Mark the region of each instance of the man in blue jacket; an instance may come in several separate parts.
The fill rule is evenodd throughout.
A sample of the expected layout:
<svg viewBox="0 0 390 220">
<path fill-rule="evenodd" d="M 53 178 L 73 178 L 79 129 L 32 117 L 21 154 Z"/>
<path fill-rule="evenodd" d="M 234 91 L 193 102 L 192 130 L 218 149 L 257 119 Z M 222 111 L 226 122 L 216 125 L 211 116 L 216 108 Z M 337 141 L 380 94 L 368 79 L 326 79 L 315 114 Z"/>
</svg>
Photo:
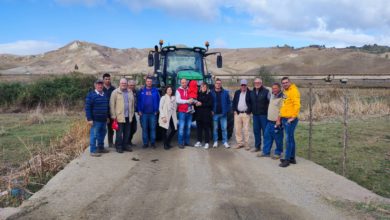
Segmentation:
<svg viewBox="0 0 390 220">
<path fill-rule="evenodd" d="M 90 131 L 90 155 L 96 157 L 100 157 L 102 153 L 108 153 L 108 150 L 104 149 L 104 139 L 107 131 L 106 127 L 110 116 L 109 109 L 109 100 L 103 91 L 103 80 L 100 79 L 95 82 L 94 87 L 95 85 L 95 90 L 89 92 L 86 98 L 85 109 L 87 120 L 89 125 L 91 126 Z"/>
<path fill-rule="evenodd" d="M 228 113 L 231 109 L 231 102 L 230 98 L 229 93 L 228 91 L 222 88 L 222 82 L 220 79 L 216 79 L 214 88 L 211 92 L 213 99 L 213 136 L 214 142 L 213 146 L 214 148 L 218 147 L 218 124 L 222 125 L 221 126 L 222 134 L 222 141 L 225 148 L 230 148 L 227 137 L 227 117 Z"/>
<path fill-rule="evenodd" d="M 143 148 L 149 147 L 149 141 L 153 149 L 155 147 L 156 131 L 156 117 L 158 113 L 159 109 L 159 105 L 160 97 L 159 93 L 157 89 L 152 87 L 153 80 L 150 76 L 146 78 L 146 83 L 145 87 L 140 90 L 138 94 L 138 104 L 137 102 L 138 114 L 139 114 L 142 127 Z"/>
</svg>

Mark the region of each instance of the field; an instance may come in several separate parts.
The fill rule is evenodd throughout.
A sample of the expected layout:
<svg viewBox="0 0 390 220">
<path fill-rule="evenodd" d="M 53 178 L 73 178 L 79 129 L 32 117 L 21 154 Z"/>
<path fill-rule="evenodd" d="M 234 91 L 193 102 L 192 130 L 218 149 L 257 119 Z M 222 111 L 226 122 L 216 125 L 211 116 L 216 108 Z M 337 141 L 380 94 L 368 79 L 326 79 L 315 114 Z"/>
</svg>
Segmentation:
<svg viewBox="0 0 390 220">
<path fill-rule="evenodd" d="M 31 156 L 41 151 L 45 151 L 50 146 L 50 142 L 61 138 L 63 134 L 69 130 L 72 123 L 79 117 L 76 115 L 69 116 L 64 114 L 45 114 L 44 116 L 41 114 L 37 115 L 34 113 L 22 113 L 18 114 L 0 114 L 0 145 L 1 149 L 0 156 L 1 160 L 0 165 L 2 171 L 9 170 L 9 168 L 16 168 L 31 158 Z"/>
<path fill-rule="evenodd" d="M 348 178 L 384 197 L 390 198 L 390 115 L 386 116 L 364 119 L 352 119 L 349 124 L 349 133 L 350 137 L 348 145 L 347 156 L 347 178 Z M 317 163 L 337 173 L 342 174 L 342 168 L 343 128 L 342 121 L 334 120 L 332 121 L 323 121 L 314 123 L 313 132 L 312 160 Z M 308 158 L 308 132 L 309 126 L 307 122 L 301 122 L 298 126 L 296 134 L 297 150 L 299 156 Z"/>
</svg>

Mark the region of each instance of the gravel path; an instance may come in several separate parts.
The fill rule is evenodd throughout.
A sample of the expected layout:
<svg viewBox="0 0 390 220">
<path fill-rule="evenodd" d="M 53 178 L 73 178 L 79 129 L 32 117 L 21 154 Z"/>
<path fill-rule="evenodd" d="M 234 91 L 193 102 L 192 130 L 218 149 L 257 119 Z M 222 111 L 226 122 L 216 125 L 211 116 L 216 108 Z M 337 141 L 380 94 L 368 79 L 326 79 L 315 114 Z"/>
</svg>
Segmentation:
<svg viewBox="0 0 390 220">
<path fill-rule="evenodd" d="M 390 203 L 389 201 L 338 175 L 312 162 L 298 158 L 298 164 L 285 168 L 278 168 L 279 162 L 268 158 L 256 158 L 254 154 L 244 150 L 218 148 L 208 150 L 190 147 L 183 150 L 176 148 L 166 151 L 160 148 L 154 149 L 136 149 L 131 153 L 118 154 L 113 151 L 99 158 L 92 158 L 86 153 L 70 163 L 64 170 L 59 173 L 41 190 L 17 209 L 3 210 L 3 215 L 15 212 L 9 219 L 163 219 L 331 219 L 358 219 L 363 217 L 355 216 L 350 212 L 334 206 L 326 201 L 333 200 L 349 200 L 355 202 L 380 201 Z M 138 135 L 136 143 L 141 143 Z M 134 157 L 140 161 L 132 160 Z"/>
</svg>

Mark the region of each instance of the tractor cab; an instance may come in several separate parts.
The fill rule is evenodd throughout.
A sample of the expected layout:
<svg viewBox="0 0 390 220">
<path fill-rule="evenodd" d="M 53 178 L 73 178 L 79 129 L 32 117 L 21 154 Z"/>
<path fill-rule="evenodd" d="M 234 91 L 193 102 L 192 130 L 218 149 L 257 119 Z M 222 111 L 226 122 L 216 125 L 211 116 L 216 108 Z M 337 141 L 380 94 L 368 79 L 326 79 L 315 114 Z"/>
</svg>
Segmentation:
<svg viewBox="0 0 390 220">
<path fill-rule="evenodd" d="M 154 83 L 156 87 L 164 88 L 165 86 L 170 85 L 177 89 L 180 85 L 180 80 L 184 78 L 188 80 L 197 80 L 199 86 L 201 82 L 206 82 L 211 85 L 213 82 L 211 73 L 207 70 L 207 64 L 205 58 L 210 55 L 217 55 L 217 67 L 222 68 L 222 57 L 220 52 L 216 52 L 208 53 L 209 42 L 205 43 L 206 48 L 200 47 L 195 47 L 191 48 L 183 46 L 163 46 L 163 41 L 160 39 L 159 48 L 156 44 L 155 50 L 150 51 L 148 57 L 148 64 L 150 67 L 154 66 Z"/>
</svg>

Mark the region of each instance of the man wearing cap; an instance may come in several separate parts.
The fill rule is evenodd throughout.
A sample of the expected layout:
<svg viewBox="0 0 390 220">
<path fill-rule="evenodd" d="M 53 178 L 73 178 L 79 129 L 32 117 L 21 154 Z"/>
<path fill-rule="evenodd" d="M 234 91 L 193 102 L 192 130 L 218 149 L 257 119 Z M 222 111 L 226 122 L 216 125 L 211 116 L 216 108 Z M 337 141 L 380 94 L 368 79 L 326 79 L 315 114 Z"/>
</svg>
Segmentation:
<svg viewBox="0 0 390 220">
<path fill-rule="evenodd" d="M 110 99 L 112 92 L 116 89 L 111 83 L 111 76 L 109 73 L 105 73 L 102 78 L 103 78 L 104 85 L 103 90 L 104 94 L 108 97 L 108 101 Z M 114 129 L 113 131 L 112 126 L 113 121 L 111 118 L 107 124 L 107 136 L 109 147 L 114 147 L 113 142 Z"/>
<path fill-rule="evenodd" d="M 90 156 L 97 157 L 101 156 L 101 153 L 108 153 L 108 150 L 104 149 L 104 140 L 106 133 L 106 124 L 109 119 L 109 100 L 103 91 L 103 80 L 99 79 L 94 84 L 95 90 L 89 92 L 86 97 L 85 110 L 88 123 L 91 126 L 90 131 Z"/>
<path fill-rule="evenodd" d="M 239 149 L 243 147 L 248 147 L 249 137 L 249 126 L 251 110 L 250 91 L 247 86 L 247 79 L 242 79 L 240 83 L 241 86 L 240 89 L 235 92 L 233 100 L 233 106 L 232 106 L 234 113 L 234 121 L 235 135 L 237 144 L 236 149 Z M 242 130 L 244 134 L 244 138 L 242 135 Z"/>
<path fill-rule="evenodd" d="M 134 108 L 134 96 L 132 91 L 128 90 L 128 86 L 126 78 L 121 78 L 119 88 L 115 89 L 112 93 L 110 100 L 110 111 L 112 120 L 117 120 L 119 128 L 116 132 L 116 138 L 115 143 L 116 149 L 118 153 L 123 153 L 123 151 L 133 151 L 129 145 L 128 147 L 129 134 L 130 136 L 131 123 L 133 119 L 135 109 Z"/>
</svg>

